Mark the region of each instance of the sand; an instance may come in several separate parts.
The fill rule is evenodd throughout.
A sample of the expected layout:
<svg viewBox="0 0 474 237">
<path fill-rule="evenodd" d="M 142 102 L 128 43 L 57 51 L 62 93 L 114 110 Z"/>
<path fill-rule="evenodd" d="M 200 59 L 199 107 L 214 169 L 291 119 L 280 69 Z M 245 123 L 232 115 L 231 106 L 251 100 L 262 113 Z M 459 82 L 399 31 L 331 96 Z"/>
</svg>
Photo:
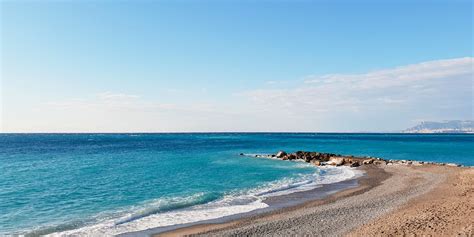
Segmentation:
<svg viewBox="0 0 474 237">
<path fill-rule="evenodd" d="M 433 166 L 429 167 L 423 166 L 416 169 L 433 173 L 442 176 L 447 176 L 446 180 L 437 186 L 427 194 L 415 198 L 395 211 L 380 217 L 358 228 L 350 233 L 350 236 L 371 236 L 390 235 L 394 236 L 407 235 L 450 236 L 474 236 L 474 168 L 465 169 L 441 166 Z"/>
<path fill-rule="evenodd" d="M 322 200 L 310 201 L 300 205 L 234 221 L 217 224 L 205 224 L 193 226 L 159 234 L 159 236 L 181 236 L 185 235 L 206 236 L 365 236 L 412 235 L 454 236 L 459 234 L 463 236 L 473 236 L 474 182 L 474 169 L 433 165 L 412 166 L 400 165 L 371 165 L 363 167 L 368 175 L 360 179 L 359 187 L 343 191 L 330 196 Z"/>
</svg>

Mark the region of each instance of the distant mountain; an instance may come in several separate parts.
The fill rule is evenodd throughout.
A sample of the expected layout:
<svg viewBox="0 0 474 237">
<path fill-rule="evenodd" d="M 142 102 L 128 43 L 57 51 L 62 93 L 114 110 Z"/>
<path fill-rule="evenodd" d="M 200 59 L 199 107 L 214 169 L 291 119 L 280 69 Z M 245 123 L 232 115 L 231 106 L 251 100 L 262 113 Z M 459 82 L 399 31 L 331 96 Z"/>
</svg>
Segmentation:
<svg viewBox="0 0 474 237">
<path fill-rule="evenodd" d="M 419 124 L 411 128 L 407 129 L 402 132 L 407 133 L 474 133 L 474 120 L 446 120 L 448 121 L 436 122 L 426 121 Z"/>
</svg>

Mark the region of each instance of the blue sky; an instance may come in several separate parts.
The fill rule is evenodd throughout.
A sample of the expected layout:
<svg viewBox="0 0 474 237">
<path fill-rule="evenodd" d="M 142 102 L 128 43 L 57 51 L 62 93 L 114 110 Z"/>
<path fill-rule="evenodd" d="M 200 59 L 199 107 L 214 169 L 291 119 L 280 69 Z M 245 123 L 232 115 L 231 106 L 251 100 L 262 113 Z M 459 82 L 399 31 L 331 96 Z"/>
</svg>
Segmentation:
<svg viewBox="0 0 474 237">
<path fill-rule="evenodd" d="M 152 132 L 175 131 L 391 131 L 405 128 L 422 120 L 473 119 L 472 78 L 472 1 L 324 1 L 42 1 L 1 1 L 2 131 L 36 132 L 96 132 L 145 131 Z"/>
</svg>

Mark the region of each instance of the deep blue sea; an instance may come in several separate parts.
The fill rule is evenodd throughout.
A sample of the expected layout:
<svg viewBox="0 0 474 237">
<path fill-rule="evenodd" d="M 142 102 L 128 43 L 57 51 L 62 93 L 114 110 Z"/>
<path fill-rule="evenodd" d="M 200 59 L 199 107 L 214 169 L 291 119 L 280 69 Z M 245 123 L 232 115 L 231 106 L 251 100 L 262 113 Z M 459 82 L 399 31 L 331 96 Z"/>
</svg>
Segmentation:
<svg viewBox="0 0 474 237">
<path fill-rule="evenodd" d="M 195 134 L 0 134 L 0 234 L 46 234 L 59 232 L 65 234 L 115 234 L 155 227 L 187 223 L 265 208 L 264 197 L 305 189 L 351 177 L 356 173 L 348 167 L 319 168 L 300 162 L 292 162 L 242 156 L 238 153 L 268 154 L 283 150 L 290 152 L 306 150 L 355 155 L 364 155 L 384 158 L 444 162 L 452 162 L 470 166 L 474 166 L 474 135 L 360 134 L 259 133 L 199 133 Z"/>
</svg>

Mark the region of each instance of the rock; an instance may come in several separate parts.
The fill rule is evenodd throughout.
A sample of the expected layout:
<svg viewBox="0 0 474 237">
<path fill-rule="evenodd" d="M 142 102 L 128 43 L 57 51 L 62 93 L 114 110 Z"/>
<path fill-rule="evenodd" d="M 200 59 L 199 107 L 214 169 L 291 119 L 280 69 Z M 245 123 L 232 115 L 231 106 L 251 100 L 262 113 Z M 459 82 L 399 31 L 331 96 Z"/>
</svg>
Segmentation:
<svg viewBox="0 0 474 237">
<path fill-rule="evenodd" d="M 360 163 L 356 161 L 356 162 L 353 163 L 349 166 L 352 167 L 359 167 L 360 165 Z"/>
<path fill-rule="evenodd" d="M 329 164 L 338 166 L 343 165 L 345 161 L 344 158 L 340 157 L 331 157 L 329 160 Z"/>
<path fill-rule="evenodd" d="M 244 156 L 245 154 L 244 153 L 240 153 L 240 156 Z"/>
<path fill-rule="evenodd" d="M 256 157 L 261 157 L 270 158 L 275 157 L 284 160 L 303 160 L 308 163 L 311 163 L 318 166 L 329 165 L 334 165 L 336 166 L 345 165 L 353 167 L 357 167 L 363 165 L 373 164 L 382 165 L 384 164 L 389 165 L 395 165 L 411 163 L 413 161 L 407 160 L 386 160 L 381 158 L 368 156 L 362 157 L 353 156 L 349 155 L 342 155 L 331 153 L 324 153 L 304 151 L 297 151 L 294 153 L 287 153 L 281 150 L 275 154 L 269 155 L 253 155 Z M 244 153 L 240 153 L 240 155 L 245 155 Z M 417 163 L 413 162 L 415 164 Z"/>
<path fill-rule="evenodd" d="M 311 163 L 317 166 L 318 166 L 322 165 L 320 161 L 318 160 L 312 160 Z"/>
<path fill-rule="evenodd" d="M 276 155 L 277 158 L 282 158 L 288 154 L 284 151 L 279 151 Z"/>
<path fill-rule="evenodd" d="M 412 165 L 413 164 L 415 166 L 421 166 L 422 164 L 422 163 L 417 161 L 413 161 Z"/>
<path fill-rule="evenodd" d="M 366 159 L 368 160 L 364 160 L 363 163 L 364 165 L 371 164 L 375 161 L 372 159 Z"/>
<path fill-rule="evenodd" d="M 462 166 L 454 163 L 453 163 L 447 163 L 446 166 L 458 167 Z"/>
<path fill-rule="evenodd" d="M 320 160 L 321 154 L 317 152 L 311 152 L 310 155 L 312 158 L 313 159 L 315 159 Z"/>
<path fill-rule="evenodd" d="M 329 161 L 330 157 L 330 155 L 328 153 L 324 153 L 319 156 L 320 158 L 319 157 L 320 160 L 325 162 Z"/>
</svg>

